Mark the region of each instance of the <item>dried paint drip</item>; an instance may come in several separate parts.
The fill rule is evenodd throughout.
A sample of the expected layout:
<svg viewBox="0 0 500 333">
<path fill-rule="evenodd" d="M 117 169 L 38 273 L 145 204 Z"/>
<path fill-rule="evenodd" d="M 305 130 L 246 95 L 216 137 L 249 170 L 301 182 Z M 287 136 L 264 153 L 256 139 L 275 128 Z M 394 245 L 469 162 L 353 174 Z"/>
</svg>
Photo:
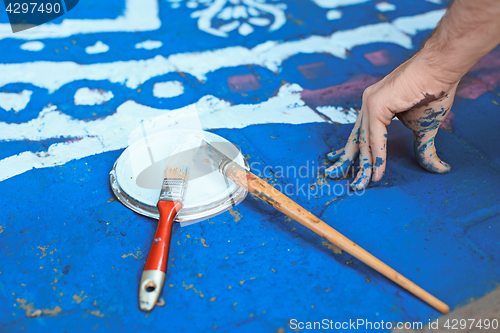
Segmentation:
<svg viewBox="0 0 500 333">
<path fill-rule="evenodd" d="M 26 299 L 17 298 L 16 301 L 25 312 L 27 317 L 38 317 L 43 315 L 41 314 L 48 316 L 55 316 L 61 313 L 62 312 L 62 308 L 58 306 L 56 306 L 52 309 L 36 309 L 33 302 L 28 304 Z"/>
<path fill-rule="evenodd" d="M 336 254 L 341 254 L 344 252 L 340 248 L 334 245 L 327 241 L 323 241 L 321 244 L 326 247 L 330 250 L 331 250 Z"/>
</svg>

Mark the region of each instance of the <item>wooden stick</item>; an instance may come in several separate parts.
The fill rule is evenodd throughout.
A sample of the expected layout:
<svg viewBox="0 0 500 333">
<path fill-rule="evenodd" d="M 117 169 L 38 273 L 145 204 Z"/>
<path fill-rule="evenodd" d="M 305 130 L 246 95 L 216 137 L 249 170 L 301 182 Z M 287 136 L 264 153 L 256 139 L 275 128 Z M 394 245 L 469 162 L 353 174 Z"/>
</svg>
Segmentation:
<svg viewBox="0 0 500 333">
<path fill-rule="evenodd" d="M 221 169 L 226 176 L 242 187 L 248 188 L 248 192 L 254 195 L 260 199 L 319 235 L 338 247 L 347 252 L 421 299 L 443 313 L 449 313 L 449 307 L 444 303 L 415 284 L 350 240 L 305 209 L 283 194 L 263 180 L 235 163 L 232 162 L 225 165 Z"/>
</svg>

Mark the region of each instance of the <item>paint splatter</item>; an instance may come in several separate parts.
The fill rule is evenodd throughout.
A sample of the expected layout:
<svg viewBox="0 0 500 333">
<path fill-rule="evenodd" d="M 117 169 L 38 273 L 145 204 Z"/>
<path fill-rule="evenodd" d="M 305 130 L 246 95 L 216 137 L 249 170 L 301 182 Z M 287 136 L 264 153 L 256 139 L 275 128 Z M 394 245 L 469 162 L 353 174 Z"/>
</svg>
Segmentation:
<svg viewBox="0 0 500 333">
<path fill-rule="evenodd" d="M 94 316 L 102 318 L 103 316 L 104 318 L 104 314 L 101 313 L 100 310 L 93 310 L 95 311 L 90 311 L 89 313 Z"/>
<path fill-rule="evenodd" d="M 61 313 L 63 309 L 61 307 L 57 306 L 55 308 L 51 309 L 42 309 L 43 314 L 47 315 L 48 316 L 55 316 Z"/>
<path fill-rule="evenodd" d="M 88 297 L 87 295 L 83 296 L 84 292 L 85 291 L 81 291 L 80 295 L 74 294 L 72 297 L 73 300 L 76 304 L 80 304 L 82 301 Z"/>
<path fill-rule="evenodd" d="M 242 216 L 239 212 L 240 211 L 232 210 L 234 209 L 229 209 L 229 213 L 233 216 L 234 220 L 234 222 L 239 222 L 241 220 Z"/>
<path fill-rule="evenodd" d="M 207 245 L 205 239 L 203 238 L 201 238 L 201 243 L 202 243 L 204 247 L 209 247 L 208 243 Z"/>
<path fill-rule="evenodd" d="M 122 255 L 121 258 L 126 258 L 130 256 L 134 257 L 137 260 L 142 257 L 142 251 L 139 250 L 134 253 L 130 253 Z"/>
<path fill-rule="evenodd" d="M 197 295 L 198 293 L 201 299 L 202 297 L 203 299 L 204 295 L 201 290 L 196 290 L 198 289 L 194 288 L 194 285 L 192 284 L 188 284 L 190 285 L 186 284 L 183 280 L 182 284 L 183 286 L 186 290 L 192 289 Z"/>
<path fill-rule="evenodd" d="M 36 248 L 41 250 L 41 253 L 37 253 L 37 255 L 38 255 L 40 259 L 46 256 L 47 255 L 46 250 L 50 247 L 48 246 L 43 247 L 41 246 L 36 246 L 38 247 Z"/>
<path fill-rule="evenodd" d="M 26 299 L 17 298 L 16 301 L 25 312 L 27 317 L 38 317 L 42 315 L 42 314 L 48 316 L 55 316 L 61 313 L 63 309 L 59 306 L 56 306 L 52 309 L 45 308 L 43 309 L 36 309 L 33 302 L 28 304 Z"/>
<path fill-rule="evenodd" d="M 331 250 L 336 254 L 341 254 L 343 253 L 342 249 L 341 249 L 335 245 L 330 243 L 331 242 L 326 241 L 322 241 L 322 243 L 321 244 Z"/>
<path fill-rule="evenodd" d="M 27 304 L 27 301 L 28 300 L 19 298 L 15 300 L 17 301 L 17 302 L 24 311 L 25 309 L 26 316 L 31 317 L 36 317 L 41 316 L 42 312 L 41 310 L 37 309 L 34 308 L 34 303 L 31 303 Z"/>
</svg>

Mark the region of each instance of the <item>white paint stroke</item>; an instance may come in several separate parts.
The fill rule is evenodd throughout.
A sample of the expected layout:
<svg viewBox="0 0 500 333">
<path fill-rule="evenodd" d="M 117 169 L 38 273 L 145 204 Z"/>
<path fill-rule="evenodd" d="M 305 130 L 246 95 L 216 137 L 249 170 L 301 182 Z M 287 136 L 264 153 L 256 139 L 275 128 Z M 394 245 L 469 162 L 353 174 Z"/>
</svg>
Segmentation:
<svg viewBox="0 0 500 333">
<path fill-rule="evenodd" d="M 395 5 L 384 1 L 385 2 L 380 2 L 375 5 L 375 7 L 378 11 L 382 12 L 393 11 L 397 8 L 396 7 Z"/>
<path fill-rule="evenodd" d="M 95 54 L 104 53 L 108 51 L 109 50 L 109 46 L 105 44 L 100 41 L 97 41 L 95 45 L 89 46 L 85 48 L 85 52 L 88 54 Z"/>
<path fill-rule="evenodd" d="M 168 98 L 178 96 L 184 93 L 184 88 L 182 82 L 178 81 L 169 81 L 167 82 L 159 82 L 154 84 L 153 89 L 153 94 L 155 97 L 164 98 Z"/>
<path fill-rule="evenodd" d="M 277 123 L 299 124 L 319 122 L 324 122 L 324 120 L 305 104 L 300 95 L 302 88 L 296 84 L 285 84 L 280 89 L 277 96 L 273 97 L 266 101 L 259 104 L 242 104 L 230 106 L 228 102 L 224 101 L 212 96 L 206 96 L 199 100 L 196 105 L 199 112 L 201 124 L 205 129 L 228 128 L 243 128 L 250 125 L 260 124 Z"/>
<path fill-rule="evenodd" d="M 229 37 L 228 33 L 236 28 L 236 23 L 241 23 L 241 27 L 237 30 L 240 34 L 246 36 L 255 30 L 249 24 L 244 22 L 249 15 L 258 15 L 262 12 L 273 16 L 273 22 L 269 27 L 269 31 L 275 31 L 282 27 L 286 22 L 285 10 L 287 7 L 285 3 L 269 4 L 261 0 L 248 0 L 228 1 L 236 6 L 233 7 L 226 7 L 228 0 L 214 0 L 209 3 L 207 8 L 190 13 L 191 18 L 197 18 L 198 29 L 207 33 L 220 37 Z M 211 25 L 215 17 L 225 20 L 237 20 L 218 27 Z M 260 20 L 257 25 L 261 25 L 264 21 Z M 242 18 L 243 22 L 239 22 Z"/>
<path fill-rule="evenodd" d="M 163 43 L 161 41 L 151 40 L 147 40 L 136 44 L 135 47 L 137 49 L 142 49 L 151 50 L 156 49 L 162 47 Z"/>
<path fill-rule="evenodd" d="M 0 87 L 6 84 L 17 82 L 31 83 L 36 86 L 48 89 L 51 93 L 63 85 L 78 80 L 108 80 L 115 83 L 126 83 L 128 87 L 135 88 L 140 84 L 152 77 L 176 71 L 175 67 L 163 57 L 158 56 L 154 58 L 146 60 L 122 61 L 107 63 L 102 63 L 87 65 L 83 65 L 72 62 L 58 62 L 42 61 L 29 63 L 15 64 L 0 64 Z"/>
<path fill-rule="evenodd" d="M 371 1 L 372 0 L 311 0 L 315 3 L 320 7 L 323 8 L 333 9 L 335 8 L 342 7 L 364 3 Z"/>
<path fill-rule="evenodd" d="M 123 148 L 127 145 L 128 135 L 143 120 L 147 120 L 163 114 L 166 110 L 157 110 L 140 105 L 132 101 L 127 101 L 118 108 L 116 113 L 108 117 L 87 122 L 73 118 L 58 111 L 56 106 L 47 107 L 39 114 L 38 118 L 34 119 L 27 123 L 13 124 L 0 123 L 0 140 L 30 140 L 37 141 L 49 138 L 74 138 L 75 140 L 65 143 L 52 144 L 48 149 L 47 153 L 40 153 L 26 152 L 0 160 L 0 181 L 25 172 L 34 168 L 42 168 L 65 164 L 69 161 L 104 152 Z"/>
<path fill-rule="evenodd" d="M 21 91 L 23 92 L 17 93 L 0 92 L 0 107 L 7 111 L 12 111 L 17 112 L 22 110 L 26 107 L 30 100 L 31 94 L 32 96 L 32 91 L 26 90 Z"/>
<path fill-rule="evenodd" d="M 277 73 L 283 61 L 299 53 L 326 53 L 341 58 L 347 57 L 345 51 L 357 46 L 380 42 L 392 43 L 408 49 L 412 48 L 411 36 L 419 31 L 434 28 L 445 10 L 438 10 L 414 16 L 395 19 L 393 24 L 387 22 L 364 26 L 348 30 L 338 31 L 329 36 L 311 36 L 301 40 L 281 42 L 269 41 L 250 49 L 239 46 L 210 51 L 175 54 L 166 58 L 160 55 L 146 60 L 135 60 L 85 65 L 72 62 L 59 62 L 41 61 L 29 63 L 13 64 L 0 64 L 0 87 L 6 84 L 20 82 L 29 83 L 47 89 L 52 93 L 63 85 L 76 80 L 108 80 L 114 83 L 120 83 L 134 89 L 149 79 L 153 77 L 173 72 L 182 72 L 190 74 L 201 80 L 206 80 L 206 74 L 221 68 L 233 67 L 245 65 L 259 65 Z"/>
<path fill-rule="evenodd" d="M 432 11 L 418 15 L 420 19 L 416 20 L 412 20 L 411 17 L 402 17 L 398 18 L 393 21 L 393 25 L 399 30 L 410 35 L 416 35 L 418 32 L 427 30 L 432 29 L 437 26 L 437 25 L 440 20 L 444 15 L 446 13 L 446 9 L 441 9 Z"/>
<path fill-rule="evenodd" d="M 34 168 L 52 167 L 56 165 L 62 165 L 72 160 L 105 152 L 125 148 L 128 144 L 128 136 L 141 122 L 145 122 L 161 115 L 168 117 L 172 115 L 172 124 L 177 121 L 173 118 L 183 113 L 156 109 L 139 104 L 133 101 L 125 101 L 114 114 L 105 118 L 88 121 L 79 120 L 71 117 L 59 111 L 55 105 L 43 109 L 37 118 L 26 123 L 14 124 L 0 122 L 0 141 L 6 141 L 27 140 L 38 141 L 50 138 L 72 138 L 69 142 L 52 144 L 46 152 L 26 152 L 0 160 L 0 181 L 4 180 L 23 173 Z M 277 96 L 257 105 L 238 105 L 232 106 L 226 101 L 221 100 L 213 96 L 205 96 L 195 103 L 203 129 L 226 128 L 242 128 L 252 124 L 282 123 L 299 124 L 325 121 L 319 116 L 302 101 L 300 97 L 301 87 L 295 84 L 282 86 Z"/>
<path fill-rule="evenodd" d="M 256 8 L 262 12 L 266 12 L 274 16 L 274 21 L 269 28 L 269 31 L 273 31 L 277 30 L 283 26 L 286 22 L 286 16 L 284 11 L 287 7 L 286 3 L 279 3 L 274 5 L 263 3 L 263 1 L 247 0 L 241 0 L 243 4 L 247 5 L 250 8 Z"/>
<path fill-rule="evenodd" d="M 76 92 L 74 96 L 74 105 L 99 105 L 105 103 L 110 100 L 114 97 L 113 93 L 110 91 L 106 91 L 99 89 L 80 88 Z"/>
<path fill-rule="evenodd" d="M 342 16 L 343 15 L 341 11 L 337 10 L 329 10 L 326 15 L 326 18 L 329 20 L 333 20 L 340 19 Z"/>
<path fill-rule="evenodd" d="M 19 47 L 23 50 L 27 51 L 31 51 L 35 52 L 40 51 L 45 47 L 45 44 L 39 41 L 34 41 L 30 42 L 26 42 Z"/>
<path fill-rule="evenodd" d="M 317 107 L 317 111 L 329 117 L 333 122 L 343 124 L 348 124 L 355 123 L 358 113 L 353 108 L 347 109 L 343 107 L 329 106 L 320 106 L 322 107 Z"/>
<path fill-rule="evenodd" d="M 47 38 L 64 38 L 72 35 L 93 33 L 112 32 L 132 32 L 157 30 L 161 26 L 161 22 L 159 18 L 159 9 L 157 0 L 125 0 L 125 6 L 124 15 L 114 19 L 101 19 L 97 20 L 87 19 L 64 19 L 60 24 L 48 23 L 23 31 L 13 34 L 11 29 L 10 24 L 0 24 L 0 39 L 10 38 L 15 39 L 24 39 L 29 40 Z"/>
<path fill-rule="evenodd" d="M 246 23 L 244 23 L 239 27 L 238 31 L 242 36 L 246 36 L 253 32 L 254 30 L 252 26 Z"/>
</svg>

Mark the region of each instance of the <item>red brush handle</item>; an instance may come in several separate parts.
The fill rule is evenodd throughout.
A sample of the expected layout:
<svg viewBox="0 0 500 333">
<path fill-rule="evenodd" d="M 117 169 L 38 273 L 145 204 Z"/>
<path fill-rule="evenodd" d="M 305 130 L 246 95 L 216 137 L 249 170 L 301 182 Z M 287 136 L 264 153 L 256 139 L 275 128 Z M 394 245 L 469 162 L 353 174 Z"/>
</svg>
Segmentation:
<svg viewBox="0 0 500 333">
<path fill-rule="evenodd" d="M 160 218 L 149 254 L 145 265 L 144 270 L 160 270 L 165 273 L 166 273 L 172 229 L 175 217 L 178 211 L 182 208 L 182 204 L 180 202 L 172 201 L 159 201 L 157 206 L 160 213 Z"/>
</svg>

